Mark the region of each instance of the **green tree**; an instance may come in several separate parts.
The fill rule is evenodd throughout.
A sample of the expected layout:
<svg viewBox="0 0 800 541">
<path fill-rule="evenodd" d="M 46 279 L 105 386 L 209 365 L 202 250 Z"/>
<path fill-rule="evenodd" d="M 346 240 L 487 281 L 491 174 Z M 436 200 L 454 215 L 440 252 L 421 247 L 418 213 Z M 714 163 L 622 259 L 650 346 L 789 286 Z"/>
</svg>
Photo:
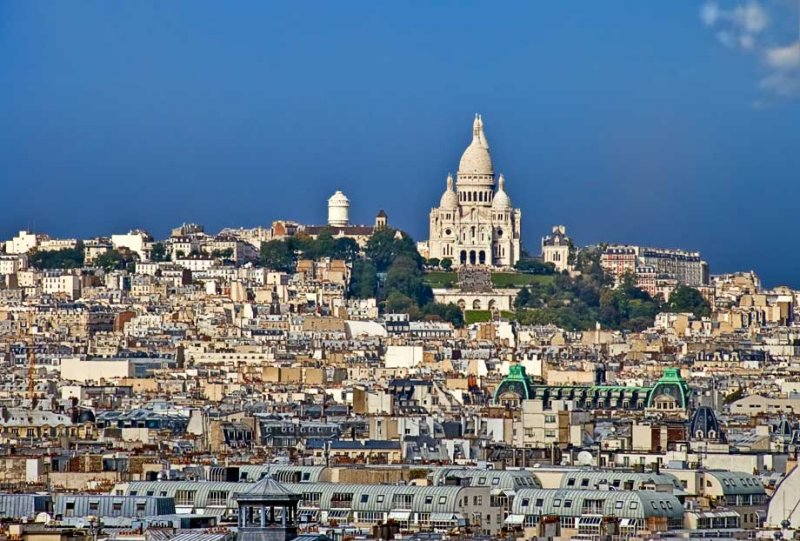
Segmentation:
<svg viewBox="0 0 800 541">
<path fill-rule="evenodd" d="M 424 315 L 425 319 L 446 321 L 451 323 L 457 328 L 462 328 L 464 325 L 464 318 L 463 313 L 459 306 L 453 303 L 450 303 L 446 305 L 431 302 L 423 307 L 422 311 Z"/>
<path fill-rule="evenodd" d="M 315 260 L 319 258 L 317 241 L 312 237 L 304 233 L 300 233 L 282 242 L 286 245 L 287 249 L 292 255 L 293 261 L 296 253 L 300 255 L 296 256 L 300 259 L 308 259 Z"/>
<path fill-rule="evenodd" d="M 377 291 L 377 272 L 375 266 L 371 261 L 358 259 L 353 263 L 349 288 L 349 294 L 354 297 L 363 299 L 376 297 Z"/>
<path fill-rule="evenodd" d="M 443 258 L 440 263 L 441 268 L 446 271 L 450 271 L 450 268 L 451 270 L 453 264 L 451 259 L 447 258 Z"/>
<path fill-rule="evenodd" d="M 403 254 L 395 258 L 387 272 L 385 284 L 385 288 L 388 296 L 391 292 L 398 291 L 404 295 L 414 300 L 418 306 L 423 306 L 434 299 L 430 286 L 424 282 L 422 273 L 418 266 L 418 263 L 410 256 Z"/>
<path fill-rule="evenodd" d="M 314 255 L 313 259 L 319 259 L 325 257 L 333 257 L 335 246 L 335 242 L 331 230 L 328 228 L 321 232 L 313 242 L 314 246 L 313 249 Z"/>
<path fill-rule="evenodd" d="M 514 265 L 515 269 L 526 274 L 547 275 L 555 273 L 555 265 L 552 263 L 547 263 L 535 258 L 524 258 L 526 259 L 521 259 Z"/>
<path fill-rule="evenodd" d="M 125 256 L 118 250 L 113 249 L 105 252 L 97 256 L 94 261 L 95 266 L 103 269 L 108 272 L 125 268 L 127 261 Z"/>
<path fill-rule="evenodd" d="M 167 252 L 165 244 L 161 242 L 158 242 L 153 245 L 151 250 L 150 259 L 155 262 L 163 262 L 169 260 L 169 256 Z"/>
<path fill-rule="evenodd" d="M 47 251 L 36 251 L 31 254 L 29 258 L 29 263 L 33 268 L 40 269 L 60 269 L 79 268 L 84 265 L 85 257 L 84 249 L 82 243 L 78 243 L 77 247 L 67 249 Z"/>
<path fill-rule="evenodd" d="M 669 301 L 667 305 L 667 309 L 672 312 L 691 312 L 696 318 L 707 317 L 711 314 L 710 305 L 697 289 L 684 285 L 680 285 L 670 294 Z"/>
<path fill-rule="evenodd" d="M 517 308 L 522 308 L 528 306 L 532 298 L 531 291 L 526 287 L 522 287 L 524 288 L 520 289 L 515 300 L 514 305 Z"/>
<path fill-rule="evenodd" d="M 267 242 L 262 243 L 260 252 L 262 264 L 266 267 L 273 270 L 287 272 L 294 271 L 295 263 L 294 255 L 290 249 L 289 243 L 281 240 L 272 240 Z"/>
<path fill-rule="evenodd" d="M 422 269 L 422 259 L 417 250 L 413 240 L 407 235 L 400 233 L 393 229 L 387 228 L 374 232 L 368 242 L 365 250 L 366 256 L 374 262 L 378 271 L 383 272 L 387 271 L 389 267 L 399 255 L 405 255 L 414 261 L 418 268 Z"/>
<path fill-rule="evenodd" d="M 441 262 L 440 259 L 436 258 L 428 258 L 426 262 L 426 266 L 432 268 L 437 268 L 439 267 Z"/>
<path fill-rule="evenodd" d="M 386 311 L 392 313 L 418 313 L 419 309 L 414 300 L 396 289 L 388 294 L 385 303 Z"/>
<path fill-rule="evenodd" d="M 353 262 L 358 258 L 360 251 L 358 244 L 353 238 L 342 237 L 334 240 L 333 249 L 331 257 L 344 260 L 348 262 Z"/>
<path fill-rule="evenodd" d="M 231 259 L 233 256 L 233 248 L 229 248 L 219 249 L 212 250 L 211 255 L 213 258 L 222 259 Z"/>
</svg>

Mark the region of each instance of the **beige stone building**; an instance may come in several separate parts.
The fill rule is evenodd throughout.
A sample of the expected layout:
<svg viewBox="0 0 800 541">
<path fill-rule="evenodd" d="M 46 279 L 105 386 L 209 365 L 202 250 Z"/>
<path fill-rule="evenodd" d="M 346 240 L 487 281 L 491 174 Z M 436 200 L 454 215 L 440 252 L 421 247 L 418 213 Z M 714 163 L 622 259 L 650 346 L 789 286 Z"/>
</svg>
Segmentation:
<svg viewBox="0 0 800 541">
<path fill-rule="evenodd" d="M 481 117 L 476 116 L 473 126 L 473 140 L 461 156 L 455 187 L 452 176 L 448 176 L 446 189 L 441 198 L 440 205 L 430 211 L 430 237 L 426 247 L 428 258 L 449 259 L 456 265 L 483 265 L 501 267 L 512 267 L 520 258 L 521 211 L 512 207 L 511 200 L 505 190 L 505 181 L 503 175 L 499 176 L 496 187 L 494 169 Z"/>
</svg>

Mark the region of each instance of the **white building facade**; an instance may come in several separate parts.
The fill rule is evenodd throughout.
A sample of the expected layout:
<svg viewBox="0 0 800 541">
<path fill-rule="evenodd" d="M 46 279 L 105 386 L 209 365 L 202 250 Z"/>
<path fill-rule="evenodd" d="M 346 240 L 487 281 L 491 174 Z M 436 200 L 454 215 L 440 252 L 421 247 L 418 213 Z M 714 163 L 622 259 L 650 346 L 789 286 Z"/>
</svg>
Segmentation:
<svg viewBox="0 0 800 541">
<path fill-rule="evenodd" d="M 512 207 L 510 198 L 506 192 L 504 176 L 499 175 L 496 186 L 493 166 L 481 117 L 477 114 L 473 126 L 473 139 L 461 157 L 454 188 L 452 176 L 448 176 L 446 189 L 437 208 L 433 208 L 430 213 L 430 235 L 428 243 L 428 258 L 450 259 L 455 266 L 476 265 L 499 267 L 512 267 L 520 258 L 521 211 Z"/>
</svg>

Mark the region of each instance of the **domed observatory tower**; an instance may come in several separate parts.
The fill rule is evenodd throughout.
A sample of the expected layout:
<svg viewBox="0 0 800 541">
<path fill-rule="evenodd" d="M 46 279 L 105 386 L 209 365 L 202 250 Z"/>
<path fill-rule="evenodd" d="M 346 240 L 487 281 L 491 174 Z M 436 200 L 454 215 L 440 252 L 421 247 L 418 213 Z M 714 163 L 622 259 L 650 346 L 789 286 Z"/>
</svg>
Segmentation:
<svg viewBox="0 0 800 541">
<path fill-rule="evenodd" d="M 284 486 L 268 476 L 253 485 L 251 489 L 235 497 L 239 507 L 238 541 L 290 541 L 297 537 L 297 509 L 301 495 L 292 492 Z"/>
</svg>

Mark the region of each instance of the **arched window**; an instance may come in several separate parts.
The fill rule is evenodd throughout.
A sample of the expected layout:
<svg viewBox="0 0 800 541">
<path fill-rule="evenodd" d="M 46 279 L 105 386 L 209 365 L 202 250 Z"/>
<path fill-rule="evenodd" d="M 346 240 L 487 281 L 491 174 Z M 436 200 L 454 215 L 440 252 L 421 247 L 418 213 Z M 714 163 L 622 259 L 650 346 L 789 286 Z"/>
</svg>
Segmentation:
<svg viewBox="0 0 800 541">
<path fill-rule="evenodd" d="M 472 306 L 473 310 L 480 310 L 481 308 L 481 303 L 479 299 L 475 299 L 473 302 Z"/>
</svg>

